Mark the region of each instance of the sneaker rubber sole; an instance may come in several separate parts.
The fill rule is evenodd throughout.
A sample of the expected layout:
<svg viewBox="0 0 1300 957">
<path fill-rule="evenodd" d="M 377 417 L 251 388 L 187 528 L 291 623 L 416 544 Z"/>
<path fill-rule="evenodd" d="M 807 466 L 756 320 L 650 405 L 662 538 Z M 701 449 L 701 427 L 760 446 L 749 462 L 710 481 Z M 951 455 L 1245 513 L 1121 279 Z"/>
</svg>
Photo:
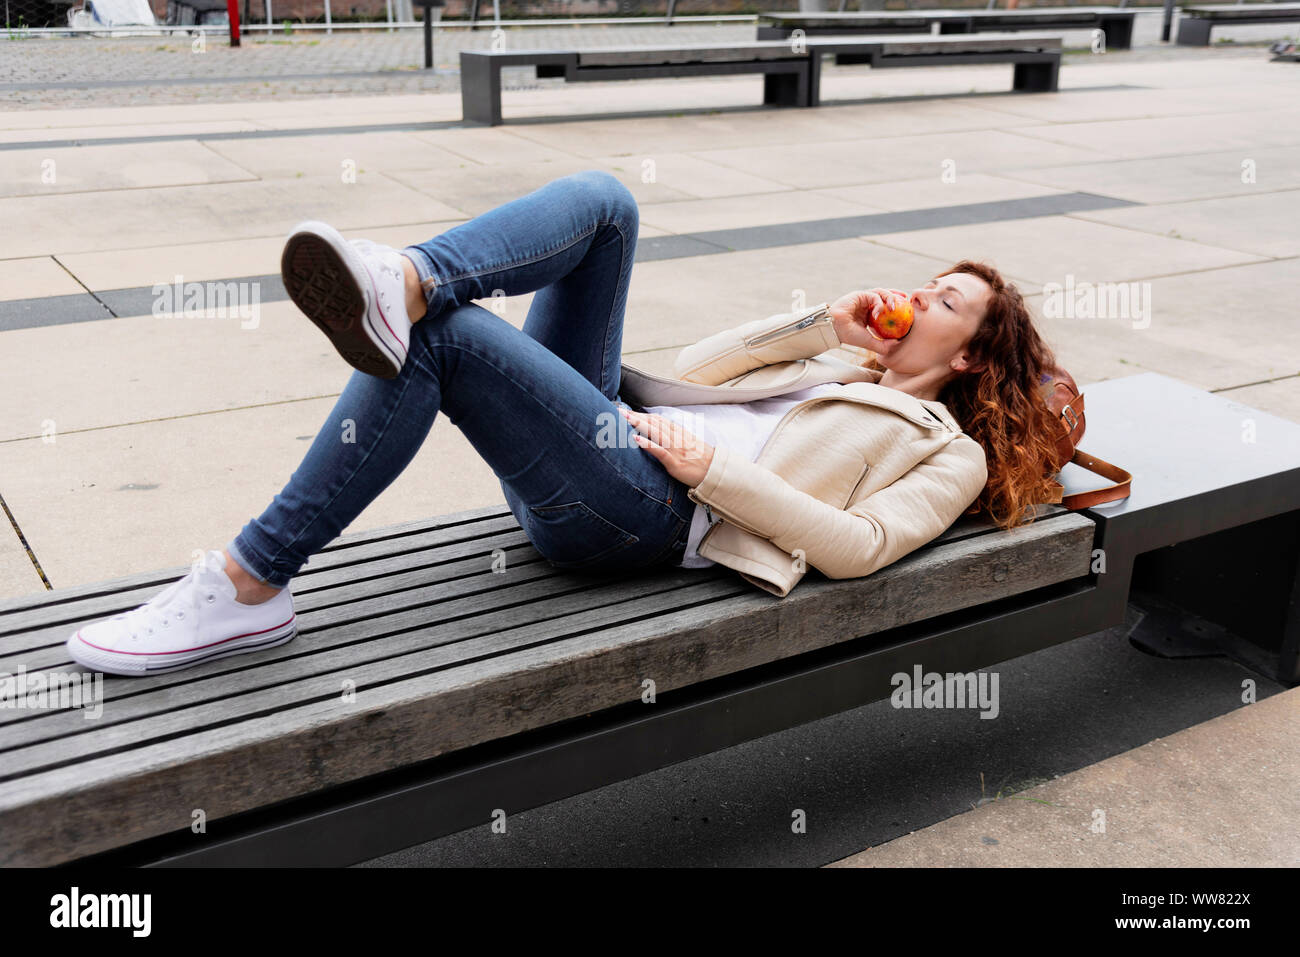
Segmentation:
<svg viewBox="0 0 1300 957">
<path fill-rule="evenodd" d="M 287 240 L 282 254 L 281 273 L 286 290 L 294 303 L 330 340 L 345 360 L 360 371 L 385 379 L 397 378 L 405 356 L 386 340 L 392 335 L 375 328 L 371 321 L 363 283 L 367 281 L 366 270 L 339 233 L 323 223 L 309 223 L 299 228 Z"/>
</svg>

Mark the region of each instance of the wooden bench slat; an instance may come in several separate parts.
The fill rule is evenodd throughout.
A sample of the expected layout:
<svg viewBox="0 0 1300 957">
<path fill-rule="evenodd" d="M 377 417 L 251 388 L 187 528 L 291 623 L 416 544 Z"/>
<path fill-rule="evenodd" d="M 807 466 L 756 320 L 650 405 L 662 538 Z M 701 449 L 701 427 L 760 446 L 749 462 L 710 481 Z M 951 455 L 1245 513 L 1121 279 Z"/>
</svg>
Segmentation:
<svg viewBox="0 0 1300 957">
<path fill-rule="evenodd" d="M 134 607 L 188 572 L 188 565 L 116 578 L 99 586 L 79 586 L 26 596 L 15 600 L 15 607 L 0 610 L 0 654 L 3 650 L 6 636 L 48 623 L 55 624 L 85 620 Z M 505 516 L 493 516 L 472 524 L 410 532 L 390 539 L 333 545 L 312 557 L 295 578 L 294 591 L 306 593 L 317 586 L 317 581 L 326 582 L 363 562 L 380 557 L 412 554 L 427 549 L 469 547 L 487 535 L 508 536 L 519 533 L 519 525 L 508 511 Z"/>
<path fill-rule="evenodd" d="M 495 527 L 503 521 L 513 522 L 513 516 L 505 504 L 436 517 L 411 521 L 368 531 L 343 534 L 311 558 L 312 571 L 345 562 L 356 548 L 378 542 L 395 541 L 421 533 L 433 533 L 438 542 L 437 533 L 445 529 L 450 536 L 457 528 L 465 531 L 475 523 L 497 523 L 480 527 Z M 187 565 L 134 573 L 96 582 L 58 588 L 53 592 L 33 592 L 26 595 L 0 600 L 0 637 L 9 632 L 5 622 L 8 616 L 121 592 L 128 589 L 162 587 L 189 571 Z M 305 566 L 301 574 L 308 574 Z"/>
</svg>

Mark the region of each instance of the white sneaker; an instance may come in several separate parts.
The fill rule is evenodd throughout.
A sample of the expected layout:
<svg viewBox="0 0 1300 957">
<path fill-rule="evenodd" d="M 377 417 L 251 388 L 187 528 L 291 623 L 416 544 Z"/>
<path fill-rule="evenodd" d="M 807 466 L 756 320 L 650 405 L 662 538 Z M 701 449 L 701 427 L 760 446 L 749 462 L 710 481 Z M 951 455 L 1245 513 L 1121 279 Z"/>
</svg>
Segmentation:
<svg viewBox="0 0 1300 957">
<path fill-rule="evenodd" d="M 67 640 L 67 649 L 74 661 L 91 670 L 120 675 L 141 676 L 180 669 L 225 656 L 265 649 L 287 642 L 296 635 L 296 617 L 289 587 L 282 588 L 275 597 L 255 606 L 235 601 L 236 588 L 224 571 L 225 557 L 220 550 L 207 551 L 204 562 L 142 606 L 82 628 Z"/>
<path fill-rule="evenodd" d="M 281 269 L 283 283 L 291 299 L 330 339 L 343 357 L 357 369 L 382 378 L 394 378 L 399 374 L 408 352 L 411 326 L 405 306 L 405 279 L 400 251 L 368 240 L 346 241 L 338 231 L 323 222 L 309 221 L 299 224 L 289 235 L 282 254 Z"/>
</svg>

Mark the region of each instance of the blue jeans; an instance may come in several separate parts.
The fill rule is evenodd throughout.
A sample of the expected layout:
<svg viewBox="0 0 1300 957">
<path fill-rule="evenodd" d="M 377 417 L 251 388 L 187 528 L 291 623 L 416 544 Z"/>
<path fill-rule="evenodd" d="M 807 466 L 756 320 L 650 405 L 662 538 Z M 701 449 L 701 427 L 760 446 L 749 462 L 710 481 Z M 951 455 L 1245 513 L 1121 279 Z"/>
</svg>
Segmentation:
<svg viewBox="0 0 1300 957">
<path fill-rule="evenodd" d="M 410 463 L 442 410 L 496 473 L 511 511 L 538 552 L 558 567 L 605 572 L 644 568 L 681 558 L 694 508 L 684 485 L 630 438 L 636 432 L 618 412 L 622 329 L 640 217 L 633 196 L 612 174 L 590 170 L 561 178 L 402 252 L 414 262 L 427 296 L 428 313 L 412 326 L 409 355 L 400 374 L 390 381 L 355 371 L 298 468 L 262 514 L 248 522 L 227 547 L 233 559 L 253 576 L 274 586 L 284 587 L 309 557 L 338 536 Z M 517 295 L 536 291 L 522 331 L 470 299 Z"/>
</svg>

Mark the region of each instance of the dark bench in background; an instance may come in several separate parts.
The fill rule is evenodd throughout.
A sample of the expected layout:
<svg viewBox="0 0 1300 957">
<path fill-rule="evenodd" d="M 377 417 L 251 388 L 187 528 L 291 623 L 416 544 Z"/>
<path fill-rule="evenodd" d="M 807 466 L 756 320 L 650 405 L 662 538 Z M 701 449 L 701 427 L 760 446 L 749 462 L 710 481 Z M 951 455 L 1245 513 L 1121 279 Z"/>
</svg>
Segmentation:
<svg viewBox="0 0 1300 957">
<path fill-rule="evenodd" d="M 1176 42 L 1180 45 L 1209 46 L 1212 27 L 1246 24 L 1300 22 L 1300 3 L 1266 3 L 1195 5 L 1182 7 Z"/>
<path fill-rule="evenodd" d="M 536 554 L 504 505 L 342 537 L 315 556 L 293 584 L 301 634 L 287 645 L 150 678 L 104 678 L 103 715 L 93 721 L 75 710 L 0 709 L 0 864 L 346 865 L 490 822 L 496 809 L 518 812 L 889 697 L 895 673 L 967 673 L 1125 622 L 1130 592 L 1182 606 L 1176 625 L 1198 624 L 1194 650 L 1147 635 L 1161 654 L 1206 653 L 1206 642 L 1286 684 L 1296 684 L 1300 620 L 1300 427 L 1163 377 L 1149 374 L 1086 386 L 1089 450 L 1134 471 L 1133 497 L 1078 514 L 1043 505 L 1038 521 L 1007 533 L 967 515 L 928 545 L 866 578 L 830 581 L 813 570 L 784 600 L 766 594 L 726 569 L 664 569 L 624 580 L 560 572 Z M 80 672 L 64 654 L 64 638 L 80 624 L 137 606 L 185 571 L 183 567 L 0 602 L 0 672 Z M 1253 418 L 1260 442 L 1242 451 L 1243 420 Z M 190 831 L 194 810 L 206 814 L 206 834 Z"/>
<path fill-rule="evenodd" d="M 1135 11 L 1117 6 L 1068 6 L 1005 10 L 932 10 L 878 11 L 851 13 L 765 13 L 759 15 L 757 38 L 763 40 L 786 38 L 797 28 L 807 36 L 854 35 L 881 33 L 929 33 L 936 23 L 941 34 L 959 34 L 992 31 L 1079 29 L 1101 29 L 1105 34 L 1107 49 L 1130 49 Z"/>
<path fill-rule="evenodd" d="M 839 63 L 865 63 L 875 67 L 937 66 L 1003 62 L 1014 64 L 1013 89 L 1020 91 L 1056 90 L 1060 56 L 1060 37 L 1043 34 L 987 34 L 976 36 L 928 36 L 812 37 L 798 45 L 778 40 L 728 44 L 657 45 L 608 48 L 460 52 L 462 111 L 465 122 L 501 125 L 501 68 L 535 65 L 537 77 L 562 77 L 568 82 L 758 73 L 764 76 L 764 104 L 797 107 L 819 105 L 821 57 L 833 53 Z"/>
</svg>

